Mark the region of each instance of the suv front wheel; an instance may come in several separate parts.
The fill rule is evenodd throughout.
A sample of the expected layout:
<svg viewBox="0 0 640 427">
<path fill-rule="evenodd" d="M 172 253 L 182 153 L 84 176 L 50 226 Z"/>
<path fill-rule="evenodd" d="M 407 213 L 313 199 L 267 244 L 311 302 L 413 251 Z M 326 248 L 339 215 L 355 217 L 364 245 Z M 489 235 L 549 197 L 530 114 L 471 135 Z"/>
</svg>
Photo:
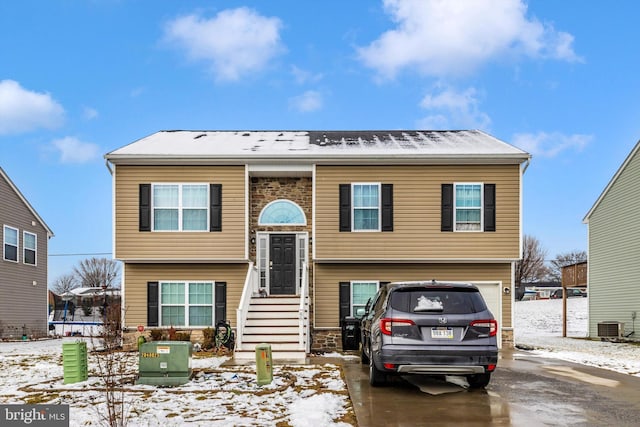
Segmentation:
<svg viewBox="0 0 640 427">
<path fill-rule="evenodd" d="M 484 388 L 488 385 L 490 381 L 491 373 L 485 373 L 481 374 L 468 375 L 466 378 L 470 388 L 473 389 Z"/>
</svg>

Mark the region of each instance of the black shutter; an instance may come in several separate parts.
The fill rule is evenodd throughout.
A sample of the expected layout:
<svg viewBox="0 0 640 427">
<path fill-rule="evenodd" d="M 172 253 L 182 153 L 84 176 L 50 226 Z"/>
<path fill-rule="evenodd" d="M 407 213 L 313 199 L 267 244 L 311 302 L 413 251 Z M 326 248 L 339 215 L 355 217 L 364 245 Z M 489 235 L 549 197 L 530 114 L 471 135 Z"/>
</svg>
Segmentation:
<svg viewBox="0 0 640 427">
<path fill-rule="evenodd" d="M 221 320 L 226 320 L 226 306 L 227 286 L 227 282 L 219 282 L 215 281 L 215 321 L 216 323 Z"/>
<path fill-rule="evenodd" d="M 496 232 L 496 215 L 495 192 L 495 184 L 484 184 L 484 232 Z"/>
<path fill-rule="evenodd" d="M 453 184 L 442 184 L 441 193 L 442 193 L 441 200 L 441 231 L 446 232 L 453 232 Z"/>
<path fill-rule="evenodd" d="M 210 184 L 210 232 L 221 232 L 222 230 L 222 184 Z"/>
<path fill-rule="evenodd" d="M 393 231 L 393 184 L 382 184 L 382 231 L 384 232 Z"/>
<path fill-rule="evenodd" d="M 339 232 L 347 232 L 351 231 L 351 184 L 339 184 Z"/>
<path fill-rule="evenodd" d="M 350 282 L 339 282 L 339 317 L 341 327 L 345 317 L 351 316 L 351 286 Z"/>
<path fill-rule="evenodd" d="M 159 314 L 158 306 L 159 300 L 159 282 L 147 282 L 147 326 L 159 326 L 158 318 Z"/>
<path fill-rule="evenodd" d="M 139 231 L 143 232 L 147 232 L 151 231 L 151 184 L 139 184 Z"/>
</svg>

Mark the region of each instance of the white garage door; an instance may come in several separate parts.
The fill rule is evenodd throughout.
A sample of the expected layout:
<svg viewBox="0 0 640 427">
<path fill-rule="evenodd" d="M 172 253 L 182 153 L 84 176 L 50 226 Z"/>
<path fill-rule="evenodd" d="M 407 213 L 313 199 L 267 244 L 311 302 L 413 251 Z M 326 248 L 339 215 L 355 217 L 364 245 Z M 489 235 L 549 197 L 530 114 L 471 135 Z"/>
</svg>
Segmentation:
<svg viewBox="0 0 640 427">
<path fill-rule="evenodd" d="M 471 282 L 478 287 L 490 310 L 498 321 L 499 330 L 497 335 L 498 341 L 498 347 L 501 348 L 501 335 L 500 331 L 503 325 L 502 318 L 501 284 L 494 282 Z"/>
</svg>

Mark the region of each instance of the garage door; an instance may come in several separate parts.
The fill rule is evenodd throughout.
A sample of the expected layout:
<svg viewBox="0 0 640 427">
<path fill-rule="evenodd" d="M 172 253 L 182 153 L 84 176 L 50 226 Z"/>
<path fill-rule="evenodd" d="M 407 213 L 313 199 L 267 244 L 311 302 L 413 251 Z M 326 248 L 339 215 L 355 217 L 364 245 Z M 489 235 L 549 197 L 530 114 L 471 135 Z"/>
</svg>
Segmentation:
<svg viewBox="0 0 640 427">
<path fill-rule="evenodd" d="M 478 287 L 490 310 L 498 321 L 499 329 L 503 327 L 502 316 L 501 283 L 493 282 L 471 282 Z M 498 345 L 501 349 L 501 334 L 500 330 L 498 334 Z"/>
</svg>

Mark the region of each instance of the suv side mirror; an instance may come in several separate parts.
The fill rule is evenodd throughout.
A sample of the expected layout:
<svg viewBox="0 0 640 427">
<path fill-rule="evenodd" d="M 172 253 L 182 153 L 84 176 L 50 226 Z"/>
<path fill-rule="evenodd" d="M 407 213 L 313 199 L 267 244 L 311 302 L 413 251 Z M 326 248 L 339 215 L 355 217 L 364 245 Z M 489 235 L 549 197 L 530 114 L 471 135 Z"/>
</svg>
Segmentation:
<svg viewBox="0 0 640 427">
<path fill-rule="evenodd" d="M 366 311 L 366 309 L 364 308 L 360 308 L 356 310 L 356 316 L 357 318 L 361 318 L 365 315 Z"/>
</svg>

